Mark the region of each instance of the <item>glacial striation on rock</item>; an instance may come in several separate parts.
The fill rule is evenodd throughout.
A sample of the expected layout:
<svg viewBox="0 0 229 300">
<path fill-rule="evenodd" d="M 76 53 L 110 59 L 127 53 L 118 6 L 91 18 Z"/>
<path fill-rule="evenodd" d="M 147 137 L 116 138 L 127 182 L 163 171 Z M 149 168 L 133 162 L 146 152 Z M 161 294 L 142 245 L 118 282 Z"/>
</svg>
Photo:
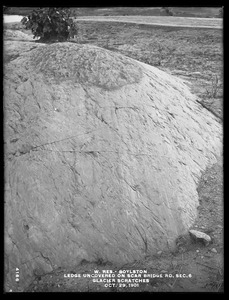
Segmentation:
<svg viewBox="0 0 229 300">
<path fill-rule="evenodd" d="M 174 247 L 176 238 L 181 234 L 187 232 L 197 216 L 198 198 L 196 188 L 201 174 L 208 165 L 214 163 L 222 150 L 222 129 L 216 118 L 199 104 L 183 81 L 156 68 L 107 50 L 90 45 L 80 45 L 72 43 L 38 44 L 34 43 L 6 41 L 4 53 L 7 57 L 4 68 L 4 126 L 5 148 L 5 270 L 7 286 L 16 290 L 25 289 L 36 275 L 42 275 L 59 267 L 66 268 L 79 264 L 82 260 L 93 261 L 99 260 L 120 264 L 131 262 L 155 254 L 159 251 L 170 251 Z M 15 267 L 20 269 L 20 282 L 15 282 Z"/>
</svg>

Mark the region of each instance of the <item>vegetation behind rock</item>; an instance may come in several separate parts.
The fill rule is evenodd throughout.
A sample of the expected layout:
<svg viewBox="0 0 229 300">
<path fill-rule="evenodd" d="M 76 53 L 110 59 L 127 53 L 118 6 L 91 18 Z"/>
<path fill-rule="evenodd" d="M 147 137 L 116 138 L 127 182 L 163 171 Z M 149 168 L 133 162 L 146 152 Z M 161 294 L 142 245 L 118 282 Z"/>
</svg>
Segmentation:
<svg viewBox="0 0 229 300">
<path fill-rule="evenodd" d="M 70 17 L 70 10 L 68 9 L 58 8 L 53 7 L 49 8 L 39 8 L 34 10 L 27 16 L 22 19 L 22 24 L 26 26 L 26 29 L 31 29 L 32 33 L 34 34 L 34 38 L 39 37 L 41 42 L 56 41 L 65 41 L 75 36 L 77 32 L 77 28 L 76 25 Z"/>
</svg>

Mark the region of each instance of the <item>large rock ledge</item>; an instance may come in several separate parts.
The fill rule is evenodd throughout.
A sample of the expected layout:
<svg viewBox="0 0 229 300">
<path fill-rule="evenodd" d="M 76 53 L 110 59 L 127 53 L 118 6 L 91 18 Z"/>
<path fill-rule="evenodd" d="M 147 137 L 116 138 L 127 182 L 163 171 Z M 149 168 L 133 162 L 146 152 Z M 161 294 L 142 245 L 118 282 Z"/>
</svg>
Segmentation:
<svg viewBox="0 0 229 300">
<path fill-rule="evenodd" d="M 6 41 L 5 47 L 4 88 L 5 132 L 5 260 L 6 289 L 23 290 L 31 281 L 35 275 L 47 273 L 58 267 L 70 267 L 79 263 L 83 260 L 92 261 L 100 260 L 121 264 L 144 258 L 147 255 L 153 255 L 159 250 L 172 251 L 176 237 L 187 231 L 196 218 L 198 203 L 198 195 L 196 189 L 202 171 L 210 164 L 214 163 L 222 148 L 222 128 L 214 116 L 195 101 L 195 97 L 182 81 L 163 72 L 156 68 L 94 46 L 69 43 L 59 43 L 47 45 L 35 43 Z M 20 281 L 15 283 L 15 267 L 20 269 Z"/>
</svg>

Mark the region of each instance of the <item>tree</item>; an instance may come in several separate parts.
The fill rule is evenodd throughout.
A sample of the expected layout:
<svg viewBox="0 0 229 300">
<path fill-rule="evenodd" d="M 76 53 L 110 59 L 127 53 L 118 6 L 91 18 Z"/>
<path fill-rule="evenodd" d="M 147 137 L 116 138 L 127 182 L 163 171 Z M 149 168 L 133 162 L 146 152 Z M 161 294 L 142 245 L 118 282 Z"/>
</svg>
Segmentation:
<svg viewBox="0 0 229 300">
<path fill-rule="evenodd" d="M 218 16 L 221 18 L 223 18 L 224 12 L 224 8 L 222 6 L 219 10 L 219 12 Z"/>
<path fill-rule="evenodd" d="M 70 9 L 66 8 L 56 8 L 52 7 L 50 8 L 39 8 L 32 11 L 29 15 L 25 17 L 21 20 L 22 24 L 27 28 L 25 29 L 30 29 L 34 35 L 33 39 L 34 38 L 38 37 L 40 42 L 53 42 L 66 41 L 70 38 L 74 38 L 77 33 L 77 26 L 70 17 Z"/>
<path fill-rule="evenodd" d="M 172 10 L 168 7 L 163 7 L 163 9 L 168 16 L 173 16 L 174 15 Z"/>
<path fill-rule="evenodd" d="M 3 13 L 5 13 L 9 11 L 10 10 L 8 6 L 3 6 Z"/>
</svg>

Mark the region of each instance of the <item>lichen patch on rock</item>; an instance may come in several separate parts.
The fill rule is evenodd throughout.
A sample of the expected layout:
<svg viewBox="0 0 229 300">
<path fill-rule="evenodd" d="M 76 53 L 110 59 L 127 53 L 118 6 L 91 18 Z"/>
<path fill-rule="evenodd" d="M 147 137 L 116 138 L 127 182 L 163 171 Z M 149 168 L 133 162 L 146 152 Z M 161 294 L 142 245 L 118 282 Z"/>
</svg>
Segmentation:
<svg viewBox="0 0 229 300">
<path fill-rule="evenodd" d="M 81 83 L 87 85 L 94 85 L 109 90 L 116 89 L 129 84 L 137 83 L 141 80 L 142 74 L 140 66 L 137 63 L 130 59 L 125 58 L 121 55 L 115 54 L 110 51 L 93 46 L 85 45 L 79 45 L 71 43 L 56 43 L 37 49 L 31 57 L 31 62 L 37 72 L 41 72 L 48 80 L 51 78 L 60 82 L 65 81 L 70 81 L 74 83 Z"/>
</svg>

